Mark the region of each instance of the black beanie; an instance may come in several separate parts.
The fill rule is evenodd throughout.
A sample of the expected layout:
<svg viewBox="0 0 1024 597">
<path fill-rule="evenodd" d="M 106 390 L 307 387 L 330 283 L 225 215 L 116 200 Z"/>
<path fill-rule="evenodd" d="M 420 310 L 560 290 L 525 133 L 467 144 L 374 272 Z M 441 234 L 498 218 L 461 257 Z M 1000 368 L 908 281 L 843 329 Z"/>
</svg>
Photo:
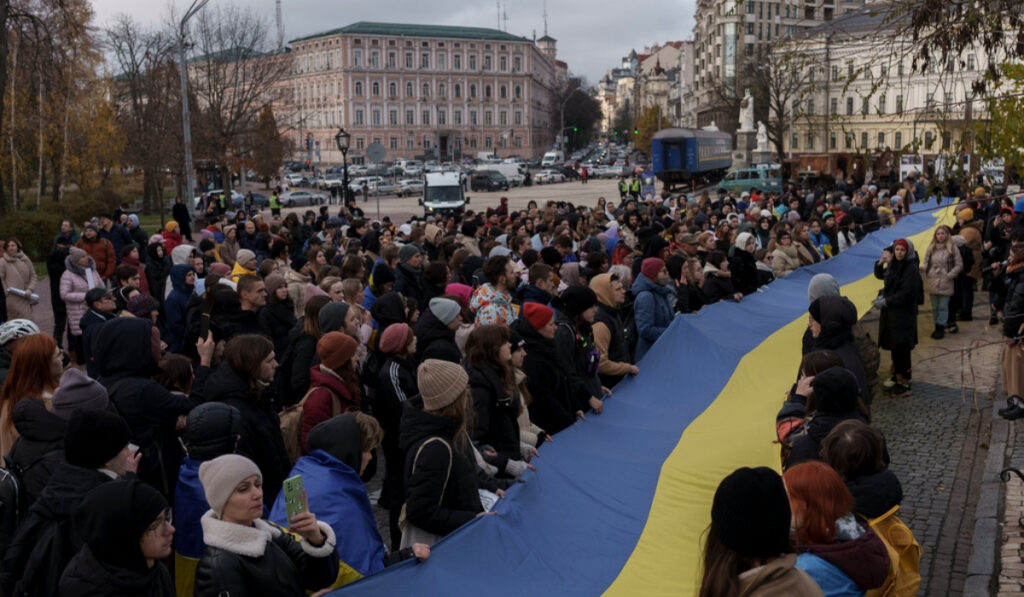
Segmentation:
<svg viewBox="0 0 1024 597">
<path fill-rule="evenodd" d="M 766 467 L 751 468 L 743 467 L 733 472 L 720 483 L 715 494 L 711 511 L 712 529 L 721 542 L 744 557 L 753 558 L 772 558 L 791 551 L 789 538 L 791 514 L 788 497 L 781 478 L 778 473 Z"/>
<path fill-rule="evenodd" d="M 241 431 L 240 412 L 234 407 L 222 402 L 208 402 L 200 405 L 189 412 L 184 438 L 189 457 L 198 461 L 207 461 L 225 454 L 233 453 L 237 438 Z"/>
<path fill-rule="evenodd" d="M 586 286 L 570 286 L 564 290 L 560 296 L 560 304 L 563 311 L 570 317 L 574 317 L 582 313 L 597 304 L 597 297 L 594 291 Z"/>
<path fill-rule="evenodd" d="M 815 409 L 820 412 L 837 414 L 848 413 L 856 409 L 859 387 L 858 382 L 852 372 L 841 366 L 833 366 L 815 375 L 812 384 Z"/>
<path fill-rule="evenodd" d="M 120 415 L 105 410 L 83 409 L 74 411 L 67 422 L 64 445 L 65 459 L 71 465 L 89 469 L 98 469 L 119 454 L 130 442 L 130 430 L 126 422 Z"/>
<path fill-rule="evenodd" d="M 373 285 L 380 287 L 386 284 L 395 282 L 395 277 L 393 272 L 387 265 L 380 263 L 374 267 L 371 274 Z"/>
<path fill-rule="evenodd" d="M 563 261 L 563 256 L 553 247 L 545 247 L 541 250 L 540 255 L 541 261 L 545 264 L 551 266 L 559 266 Z"/>
<path fill-rule="evenodd" d="M 808 310 L 809 314 L 814 320 L 820 324 L 822 322 L 821 313 L 821 305 L 820 298 L 813 301 L 809 306 Z"/>
</svg>

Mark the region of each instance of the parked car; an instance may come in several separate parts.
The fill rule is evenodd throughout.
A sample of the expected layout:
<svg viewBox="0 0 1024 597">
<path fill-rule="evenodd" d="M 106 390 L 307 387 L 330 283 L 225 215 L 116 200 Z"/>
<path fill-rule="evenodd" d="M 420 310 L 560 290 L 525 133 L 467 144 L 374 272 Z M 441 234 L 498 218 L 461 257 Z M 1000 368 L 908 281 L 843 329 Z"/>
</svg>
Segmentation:
<svg viewBox="0 0 1024 597">
<path fill-rule="evenodd" d="M 770 167 L 759 167 L 740 169 L 729 172 L 717 185 L 719 191 L 740 193 L 754 189 L 764 192 L 775 193 L 780 193 L 782 189 L 782 179 L 779 165 Z"/>
<path fill-rule="evenodd" d="M 325 196 L 308 191 L 299 190 L 283 194 L 280 199 L 283 207 L 307 206 L 320 205 L 326 203 Z"/>
<path fill-rule="evenodd" d="M 381 196 L 394 194 L 396 186 L 385 180 L 373 182 L 369 189 L 371 195 Z"/>
<path fill-rule="evenodd" d="M 384 178 L 380 176 L 361 176 L 350 180 L 349 187 L 354 193 L 361 193 L 362 189 L 362 185 L 364 181 L 372 189 L 374 185 L 385 182 Z"/>
<path fill-rule="evenodd" d="M 419 179 L 407 179 L 398 181 L 396 189 L 397 195 L 403 197 L 413 195 L 419 195 L 423 194 L 424 186 L 424 182 Z"/>
<path fill-rule="evenodd" d="M 494 170 L 478 170 L 472 173 L 470 180 L 470 188 L 474 191 L 479 190 L 492 191 L 503 190 L 507 191 L 509 188 L 508 180 L 499 172 Z"/>
<path fill-rule="evenodd" d="M 534 183 L 539 184 L 545 184 L 565 182 L 566 178 L 562 171 L 551 169 L 539 171 L 534 177 Z"/>
</svg>

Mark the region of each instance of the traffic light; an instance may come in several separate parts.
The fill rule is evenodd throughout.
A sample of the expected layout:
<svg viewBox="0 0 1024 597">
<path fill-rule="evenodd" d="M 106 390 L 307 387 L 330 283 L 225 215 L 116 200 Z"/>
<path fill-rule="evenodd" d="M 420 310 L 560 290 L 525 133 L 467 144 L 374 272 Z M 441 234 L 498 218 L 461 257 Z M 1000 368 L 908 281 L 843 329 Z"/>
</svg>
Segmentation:
<svg viewBox="0 0 1024 597">
<path fill-rule="evenodd" d="M 639 133 L 638 128 L 634 128 L 633 130 L 633 134 L 636 135 L 640 134 Z"/>
<path fill-rule="evenodd" d="M 614 136 L 618 136 L 619 135 L 619 131 L 617 130 L 614 131 Z"/>
<path fill-rule="evenodd" d="M 573 130 L 574 132 L 578 132 L 578 127 L 575 127 L 574 125 Z"/>
</svg>

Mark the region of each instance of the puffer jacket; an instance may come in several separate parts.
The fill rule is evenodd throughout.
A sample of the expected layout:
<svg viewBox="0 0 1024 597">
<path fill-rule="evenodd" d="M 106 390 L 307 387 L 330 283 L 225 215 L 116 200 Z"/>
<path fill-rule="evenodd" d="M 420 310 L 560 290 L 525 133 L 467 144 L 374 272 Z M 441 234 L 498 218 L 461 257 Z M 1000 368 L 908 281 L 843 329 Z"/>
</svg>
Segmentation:
<svg viewBox="0 0 1024 597">
<path fill-rule="evenodd" d="M 587 412 L 590 408 L 589 401 L 590 397 L 603 398 L 601 386 L 597 373 L 600 356 L 590 331 L 576 327 L 571 319 L 561 310 L 555 310 L 555 320 L 557 325 L 554 340 L 554 346 L 558 366 L 566 375 L 570 393 L 578 409 Z"/>
<path fill-rule="evenodd" d="M 270 402 L 254 396 L 248 382 L 228 366 L 227 362 L 221 362 L 211 375 L 205 386 L 203 396 L 206 401 L 221 401 L 238 409 L 241 415 L 241 435 L 236 452 L 249 458 L 256 463 L 263 475 L 264 503 L 270 508 L 290 468 L 290 464 L 280 426 L 280 419 Z"/>
<path fill-rule="evenodd" d="M 66 306 L 68 323 L 70 327 L 70 331 L 73 336 L 81 336 L 82 332 L 79 323 L 87 308 L 85 304 L 85 294 L 92 288 L 103 287 L 103 280 L 95 268 L 95 263 L 91 263 L 88 271 L 72 262 L 70 256 L 65 261 L 65 272 L 61 275 L 60 288 L 60 295 Z M 87 271 L 91 273 L 92 284 L 90 285 Z"/>
<path fill-rule="evenodd" d="M 959 252 L 950 240 L 945 247 L 936 245 L 929 247 L 921 267 L 927 281 L 928 292 L 933 295 L 950 296 L 954 295 L 954 283 L 956 278 L 962 270 L 963 262 Z"/>
<path fill-rule="evenodd" d="M 427 532 L 444 536 L 454 531 L 483 511 L 479 495 L 479 486 L 473 462 L 460 451 L 456 436 L 458 429 L 458 422 L 425 412 L 412 402 L 404 404 L 401 426 L 400 447 L 405 453 L 404 476 L 407 520 Z"/>
<path fill-rule="evenodd" d="M 416 324 L 414 332 L 417 339 L 417 360 L 421 362 L 427 359 L 439 359 L 461 364 L 462 354 L 455 340 L 455 333 L 444 324 L 428 309 L 423 311 Z"/>
<path fill-rule="evenodd" d="M 187 274 L 193 270 L 187 265 L 175 265 L 170 270 L 169 278 L 172 285 L 172 289 L 165 302 L 166 328 L 166 340 L 169 352 L 181 353 L 183 349 L 183 342 L 186 331 L 186 319 L 185 314 L 189 299 L 193 292 L 193 286 L 186 284 Z"/>
<path fill-rule="evenodd" d="M 521 317 L 512 326 L 524 337 L 526 353 L 522 369 L 527 374 L 527 384 L 532 400 L 530 407 L 531 420 L 552 435 L 572 425 L 576 419 L 575 413 L 579 408 L 571 394 L 567 374 L 558 367 L 554 341 L 541 336 L 528 321 Z"/>
<path fill-rule="evenodd" d="M 631 288 L 635 298 L 633 307 L 638 336 L 635 359 L 638 363 L 672 322 L 673 312 L 670 297 L 672 290 L 668 285 L 661 285 L 640 274 L 636 279 Z"/>
<path fill-rule="evenodd" d="M 70 561 L 60 580 L 59 589 L 60 597 L 172 597 L 174 594 L 170 575 L 165 565 L 159 561 L 146 573 L 112 567 L 99 561 L 89 546 L 85 545 Z"/>
<path fill-rule="evenodd" d="M 422 268 L 416 269 L 412 268 L 404 263 L 400 263 L 394 270 L 395 280 L 394 287 L 394 291 L 405 295 L 411 304 L 415 305 L 422 311 L 426 309 L 426 294 L 422 277 Z"/>
<path fill-rule="evenodd" d="M 626 337 L 626 327 L 622 319 L 612 291 L 611 274 L 601 274 L 591 278 L 590 287 L 599 299 L 593 329 L 595 343 L 600 351 L 599 375 L 602 385 L 611 388 L 628 373 L 633 362 Z"/>
<path fill-rule="evenodd" d="M 305 290 L 306 286 L 311 280 L 310 276 L 302 274 L 290 269 L 284 273 L 285 281 L 288 287 L 289 297 L 294 304 L 295 316 L 300 319 L 304 314 L 305 300 Z"/>
<path fill-rule="evenodd" d="M 773 272 L 776 278 L 781 278 L 798 268 L 801 264 L 796 247 L 792 245 L 788 246 L 784 246 L 777 244 L 772 253 L 774 258 L 773 263 Z"/>
<path fill-rule="evenodd" d="M 852 581 L 853 585 L 863 591 L 880 587 L 884 582 L 889 572 L 891 564 L 886 546 L 868 525 L 857 520 L 853 514 L 847 514 L 836 521 L 836 540 L 826 544 L 797 544 L 797 551 L 801 552 L 796 565 L 810 574 L 828 595 L 844 594 L 837 590 L 849 586 L 846 581 Z"/>
<path fill-rule="evenodd" d="M 117 264 L 115 250 L 113 244 L 108 240 L 97 237 L 91 242 L 83 235 L 76 244 L 76 246 L 88 253 L 95 263 L 95 268 L 99 273 L 102 279 L 107 280 L 113 276 Z"/>
<path fill-rule="evenodd" d="M 498 324 L 509 325 L 515 320 L 518 314 L 511 302 L 511 297 L 506 293 L 498 290 L 488 283 L 482 285 L 474 291 L 469 304 L 469 309 L 475 313 L 475 325 L 481 325 Z"/>
<path fill-rule="evenodd" d="M 476 444 L 490 446 L 497 453 L 497 457 L 488 461 L 503 472 L 509 460 L 523 460 L 520 451 L 520 436 L 517 418 L 521 405 L 521 400 L 518 392 L 514 391 L 510 394 L 506 390 L 498 372 L 488 365 L 477 367 L 467 364 L 466 368 L 469 375 L 469 386 L 472 396 L 475 417 L 474 417 L 471 437 Z"/>
<path fill-rule="evenodd" d="M 358 412 L 360 406 L 358 398 L 353 396 L 348 385 L 334 372 L 323 365 L 315 365 L 310 368 L 310 392 L 303 406 L 301 426 L 301 444 L 303 454 L 307 453 L 305 447 L 308 433 L 318 424 L 327 420 L 338 414 L 349 412 Z"/>
<path fill-rule="evenodd" d="M 251 595 L 271 595 L 283 597 L 305 597 L 307 591 L 315 591 L 331 586 L 338 573 L 338 560 L 335 554 L 336 536 L 329 525 L 318 521 L 318 525 L 327 540 L 322 546 L 314 547 L 304 540 L 296 540 L 291 534 L 284 534 L 280 528 L 259 518 L 251 528 L 222 521 L 211 510 L 201 518 L 204 539 L 207 548 L 198 565 L 196 572 L 195 597 L 211 597 Z M 271 496 L 271 501 L 276 495 L 276 490 Z"/>
<path fill-rule="evenodd" d="M 741 249 L 734 247 L 733 254 L 729 259 L 729 263 L 734 287 L 744 295 L 748 295 L 756 291 L 759 286 L 757 270 L 757 262 L 753 254 Z"/>
<path fill-rule="evenodd" d="M 55 471 L 64 461 L 63 443 L 66 424 L 65 420 L 50 412 L 43 401 L 34 399 L 21 400 L 15 405 L 12 415 L 14 426 L 19 435 L 6 459 L 8 468 L 20 470 L 21 494 L 24 510 L 35 502 Z"/>
</svg>

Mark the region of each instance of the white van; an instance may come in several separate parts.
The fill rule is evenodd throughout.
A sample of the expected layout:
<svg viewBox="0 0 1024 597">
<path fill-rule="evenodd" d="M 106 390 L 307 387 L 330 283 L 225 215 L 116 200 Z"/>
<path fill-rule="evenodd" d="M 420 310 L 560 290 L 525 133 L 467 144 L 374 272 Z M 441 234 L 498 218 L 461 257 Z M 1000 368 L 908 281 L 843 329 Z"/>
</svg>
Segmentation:
<svg viewBox="0 0 1024 597">
<path fill-rule="evenodd" d="M 564 153 L 559 150 L 554 150 L 546 153 L 544 155 L 541 163 L 542 167 L 557 166 L 563 165 L 565 161 Z"/>
</svg>

